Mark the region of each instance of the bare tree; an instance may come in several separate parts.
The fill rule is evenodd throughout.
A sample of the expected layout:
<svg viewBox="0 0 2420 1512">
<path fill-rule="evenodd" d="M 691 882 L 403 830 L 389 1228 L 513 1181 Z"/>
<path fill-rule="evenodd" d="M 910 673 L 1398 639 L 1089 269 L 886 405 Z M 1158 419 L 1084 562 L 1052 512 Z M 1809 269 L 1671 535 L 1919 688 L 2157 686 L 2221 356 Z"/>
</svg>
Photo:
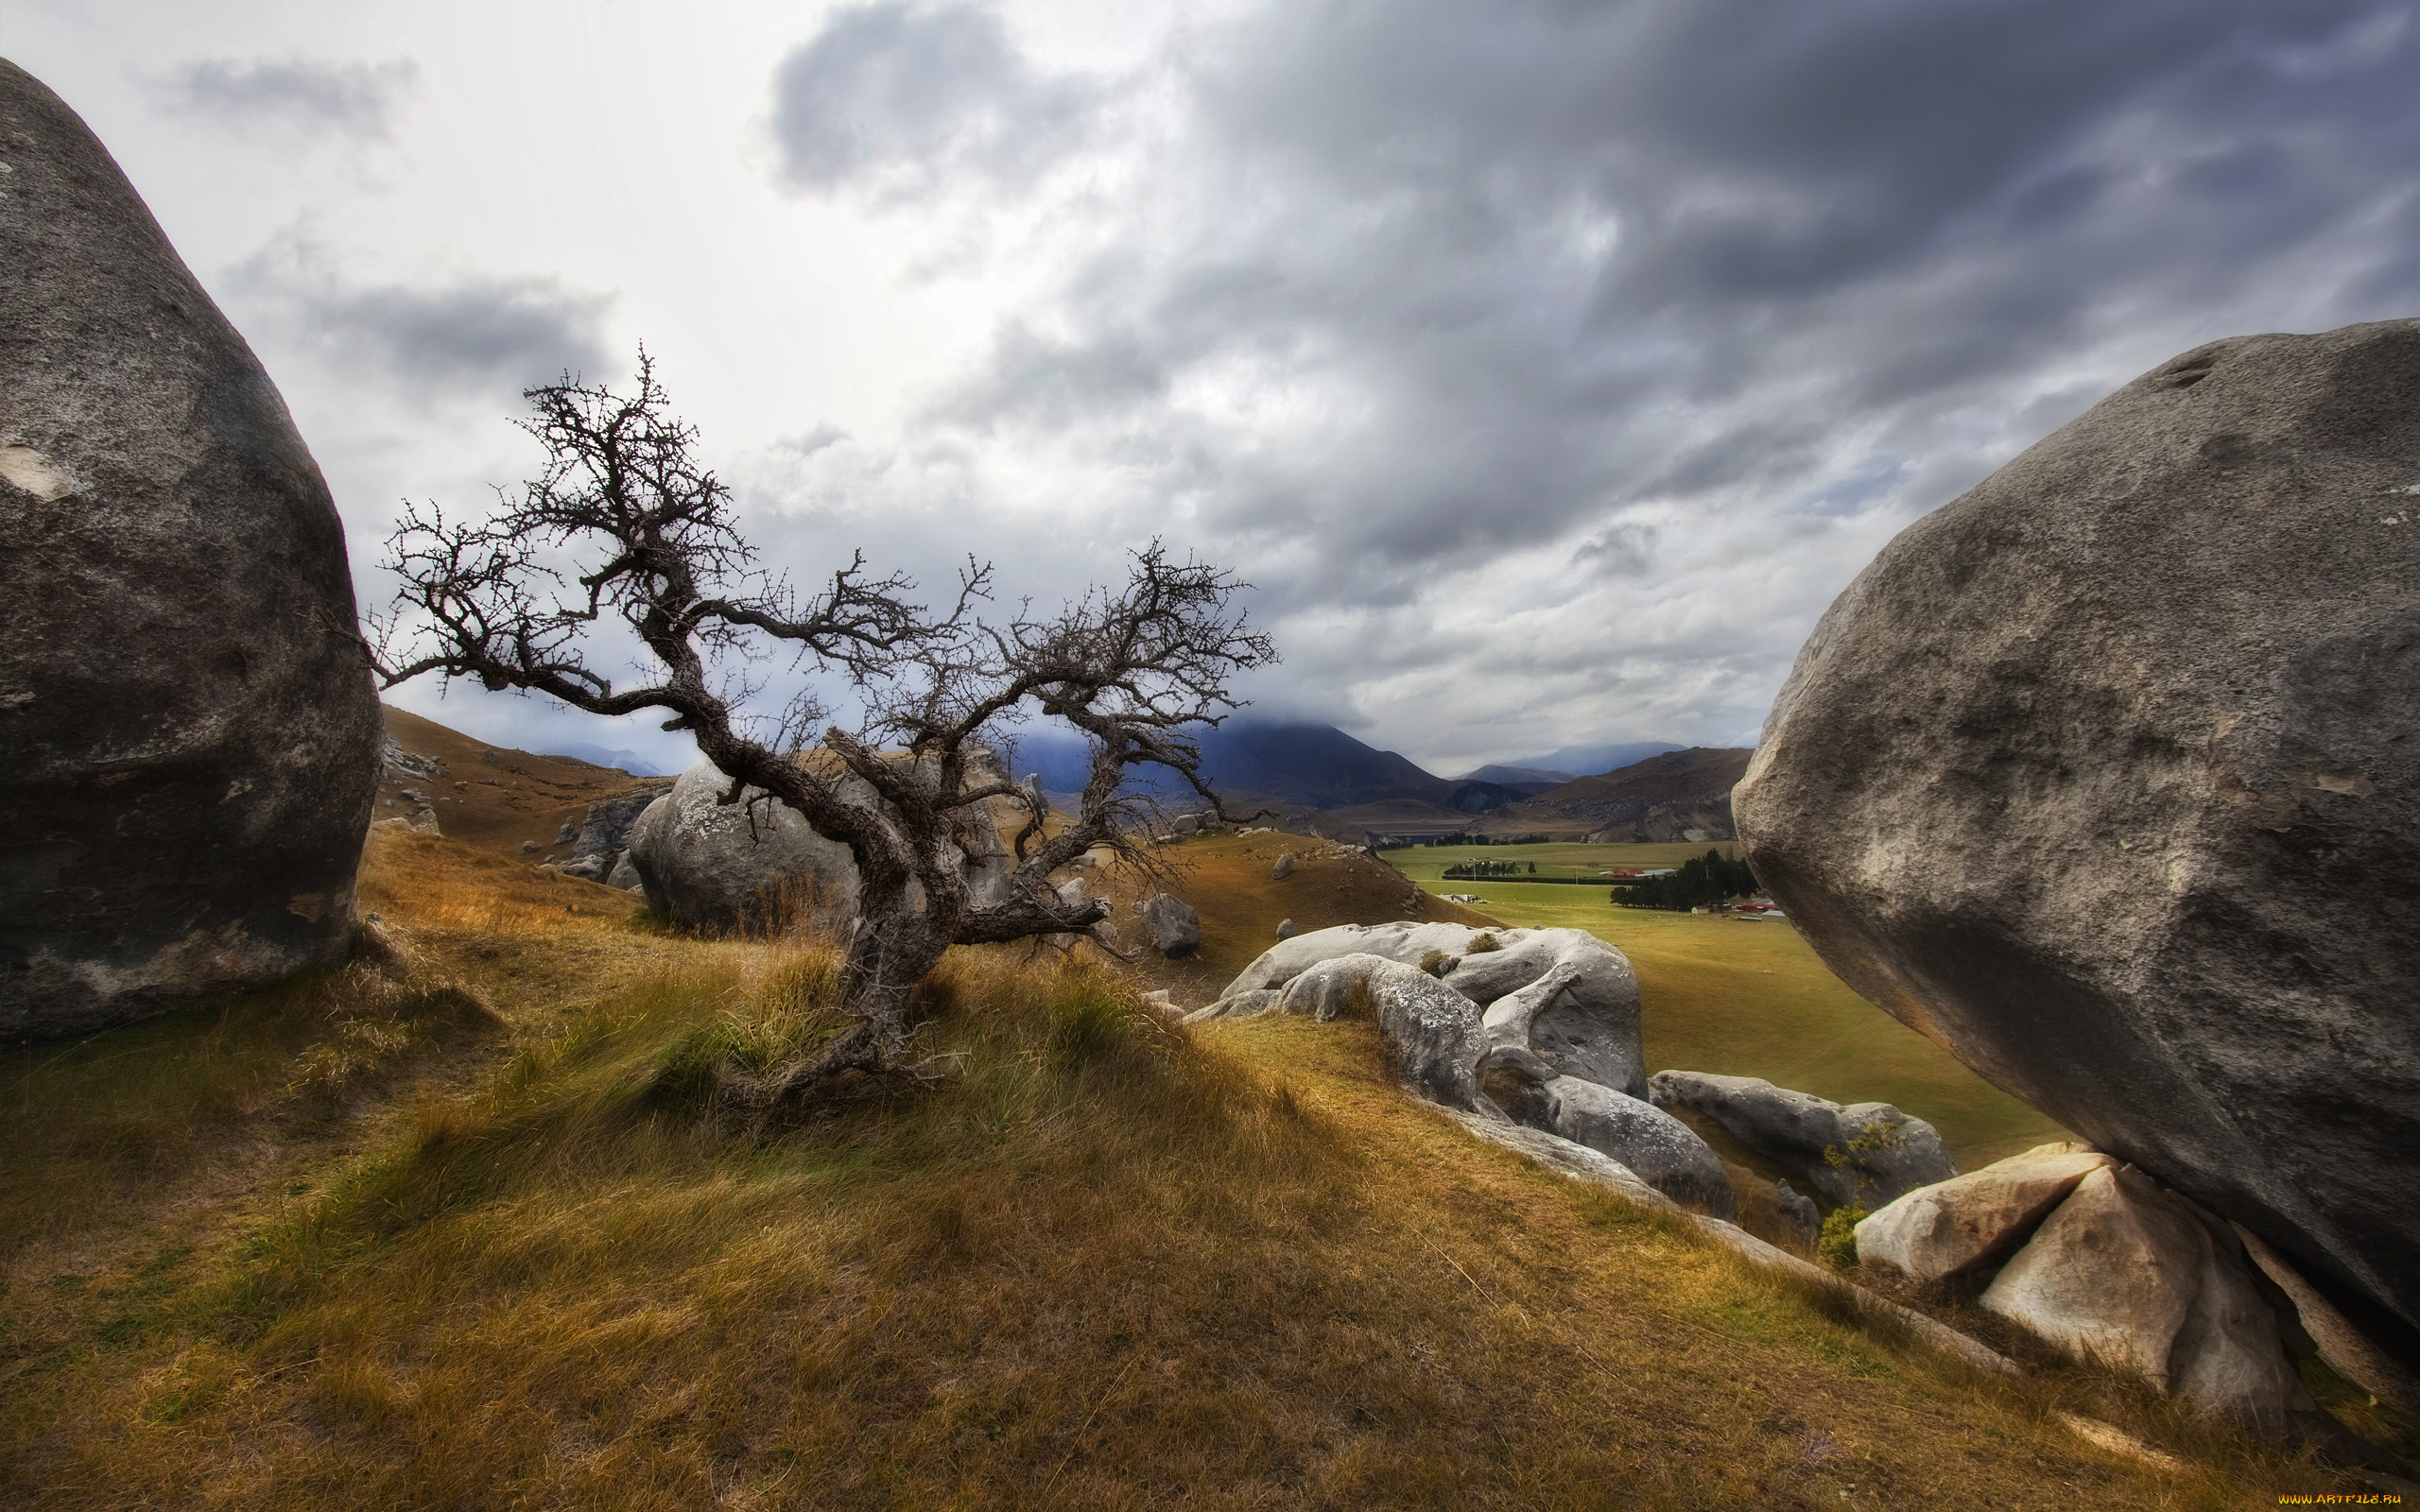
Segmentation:
<svg viewBox="0 0 2420 1512">
<path fill-rule="evenodd" d="M 1049 874 L 1096 846 L 1134 852 L 1129 778 L 1147 765 L 1168 768 L 1222 816 L 1226 812 L 1202 780 L 1195 733 L 1241 705 L 1228 686 L 1233 674 L 1276 662 L 1273 646 L 1230 603 L 1240 583 L 1201 561 L 1173 561 L 1158 542 L 1135 554 L 1122 587 L 1096 590 L 1054 616 L 983 621 L 992 570 L 970 564 L 946 612 L 912 603 L 909 579 L 869 575 L 860 553 L 809 597 L 765 573 L 735 525 L 729 490 L 692 456 L 697 431 L 675 419 L 643 349 L 634 393 L 625 398 L 570 378 L 525 391 L 535 416 L 519 423 L 545 447 L 546 467 L 490 517 L 466 523 L 407 506 L 385 563 L 403 582 L 393 611 L 372 621 L 373 659 L 386 687 L 432 672 L 541 693 L 601 716 L 660 709 L 731 782 L 724 803 L 757 789 L 852 851 L 859 875 L 858 912 L 841 977 L 842 1011 L 856 1022 L 810 1061 L 783 1071 L 769 1091 L 794 1093 L 840 1072 L 908 1071 L 908 994 L 950 946 L 1091 931 L 1109 912 L 1105 901 L 1064 902 L 1050 888 Z M 1063 720 L 1086 736 L 1093 760 L 1076 816 L 1052 834 L 1039 786 L 1015 784 L 986 753 L 1011 726 L 1034 714 Z M 857 729 L 842 730 L 810 696 L 797 697 L 769 730 L 743 711 L 760 689 L 724 667 L 785 646 L 804 663 L 847 674 L 865 704 Z M 994 824 L 994 802 L 1022 812 L 1005 899 L 975 898 L 958 864 L 975 827 Z M 633 631 L 655 665 L 642 684 L 619 688 L 590 662 L 591 640 L 610 615 Z M 844 796 L 854 775 L 876 800 Z"/>
</svg>

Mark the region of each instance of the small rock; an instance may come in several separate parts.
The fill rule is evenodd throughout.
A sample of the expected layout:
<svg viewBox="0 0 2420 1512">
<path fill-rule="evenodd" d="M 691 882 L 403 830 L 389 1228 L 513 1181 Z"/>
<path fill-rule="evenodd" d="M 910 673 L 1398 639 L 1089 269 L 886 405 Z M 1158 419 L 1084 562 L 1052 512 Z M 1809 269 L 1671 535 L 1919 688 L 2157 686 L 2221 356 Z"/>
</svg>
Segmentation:
<svg viewBox="0 0 2420 1512">
<path fill-rule="evenodd" d="M 1281 940 L 1288 939 L 1295 936 L 1298 931 L 1294 920 L 1289 918 L 1283 920 L 1276 926 L 1275 937 Z"/>
<path fill-rule="evenodd" d="M 503 765 L 501 757 L 493 749 L 483 749 L 478 759 L 482 764 L 499 766 Z"/>
<path fill-rule="evenodd" d="M 1801 1247 L 1812 1249 L 1821 1233 L 1821 1214 L 1810 1197 L 1796 1192 L 1786 1178 L 1775 1182 L 1775 1198 L 1777 1213 L 1790 1228 L 1792 1236 Z"/>
<path fill-rule="evenodd" d="M 1145 902 L 1143 911 L 1153 931 L 1155 946 L 1165 957 L 1173 958 L 1190 954 L 1199 947 L 1201 936 L 1200 918 L 1197 910 L 1172 895 L 1161 893 Z"/>
<path fill-rule="evenodd" d="M 1917 1281 L 1928 1281 L 1989 1267 L 2014 1250 L 2091 1172 L 2118 1163 L 2080 1143 L 2060 1142 L 2045 1144 L 1971 1173 L 1909 1192 L 1879 1209 L 1856 1227 L 1858 1263 L 1887 1263 Z"/>
<path fill-rule="evenodd" d="M 621 890 L 643 890 L 643 882 L 628 851 L 624 851 L 617 859 L 604 880 L 606 885 Z"/>
<path fill-rule="evenodd" d="M 1291 874 L 1297 859 L 1292 851 L 1280 853 L 1272 868 L 1271 874 L 1272 880 L 1282 880 Z"/>
<path fill-rule="evenodd" d="M 1078 879 L 1071 879 L 1055 888 L 1055 895 L 1062 906 L 1072 909 L 1082 906 L 1086 896 L 1082 882 Z"/>
<path fill-rule="evenodd" d="M 535 853 L 541 849 L 539 843 L 533 840 L 524 842 L 521 848 L 524 853 Z"/>
</svg>

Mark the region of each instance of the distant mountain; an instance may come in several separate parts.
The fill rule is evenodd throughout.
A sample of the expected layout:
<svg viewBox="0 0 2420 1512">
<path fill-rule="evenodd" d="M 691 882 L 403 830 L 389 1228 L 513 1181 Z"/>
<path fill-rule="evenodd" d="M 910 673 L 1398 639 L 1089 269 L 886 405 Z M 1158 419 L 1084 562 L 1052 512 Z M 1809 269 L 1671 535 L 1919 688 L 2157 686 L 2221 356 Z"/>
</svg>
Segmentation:
<svg viewBox="0 0 2420 1512">
<path fill-rule="evenodd" d="M 1490 812 L 1480 829 L 1489 833 L 1537 833 L 1560 839 L 1594 838 L 1608 841 L 1712 841 L 1737 838 L 1730 804 L 1731 788 L 1743 777 L 1752 749 L 1693 747 L 1668 750 L 1603 775 L 1582 778 L 1542 795 Z"/>
<path fill-rule="evenodd" d="M 1579 772 L 1496 764 L 1491 764 L 1464 774 L 1459 781 L 1515 785 L 1533 785 L 1541 791 L 1574 781 L 1582 774 Z"/>
<path fill-rule="evenodd" d="M 1204 777 L 1220 792 L 1323 809 L 1395 799 L 1416 799 L 1444 808 L 1466 784 L 1437 777 L 1396 753 L 1375 749 L 1332 727 L 1313 724 L 1230 723 L 1201 734 Z M 1088 774 L 1088 758 L 1082 740 L 1064 730 L 1028 730 L 1016 739 L 1011 764 L 1017 777 L 1038 772 L 1046 791 L 1065 793 L 1080 790 Z M 1175 796 L 1174 784 L 1164 776 L 1144 783 Z M 1493 795 L 1473 795 L 1462 801 L 1476 801 Z"/>
<path fill-rule="evenodd" d="M 1565 747 L 1539 757 L 1507 765 L 1572 774 L 1576 776 L 1611 773 L 1661 754 L 1684 749 L 1675 743 L 1651 741 Z"/>
<path fill-rule="evenodd" d="M 566 756 L 601 767 L 619 769 L 631 775 L 645 777 L 677 775 L 657 770 L 656 765 L 633 751 L 626 749 L 607 749 L 592 743 L 575 743 L 564 746 L 557 754 Z"/>
</svg>

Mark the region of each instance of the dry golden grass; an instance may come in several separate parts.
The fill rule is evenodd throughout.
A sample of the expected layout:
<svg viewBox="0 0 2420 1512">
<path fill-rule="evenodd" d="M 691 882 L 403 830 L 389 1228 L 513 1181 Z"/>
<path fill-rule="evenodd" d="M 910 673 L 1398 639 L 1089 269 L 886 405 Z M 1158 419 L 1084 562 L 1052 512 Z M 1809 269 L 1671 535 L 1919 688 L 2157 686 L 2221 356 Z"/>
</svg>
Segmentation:
<svg viewBox="0 0 2420 1512">
<path fill-rule="evenodd" d="M 2340 1483 L 2089 1373 L 2053 1367 L 2010 1386 L 1867 1332 L 1829 1296 L 1786 1286 L 1668 1222 L 1481 1144 L 1387 1085 L 1368 1026 L 1263 1020 L 1184 1032 L 1142 1005 L 1139 982 L 1098 965 L 1039 966 L 1016 952 L 955 952 L 923 995 L 930 1047 L 963 1055 L 949 1084 L 916 1095 L 871 1086 L 807 1115 L 769 1121 L 722 1111 L 708 1093 L 715 1060 L 775 1057 L 828 1033 L 832 957 L 824 947 L 666 937 L 633 918 L 583 914 L 581 885 L 489 868 L 447 841 L 382 840 L 367 881 L 408 960 L 407 982 L 371 968 L 100 1040 L 17 1073 L 0 1141 L 6 1188 L 117 1168 L 149 1195 L 64 1205 L 45 1235 L 12 1246 L 0 1302 L 0 1504 L 52 1507 L 734 1506 L 2246 1507 Z M 300 1073 L 354 1021 L 443 1023 L 349 1067 L 333 1092 Z M 2186 1462 L 2171 1474 L 2090 1446 L 2058 1420 L 2061 1409 L 2112 1422 Z M 230 1184 L 211 1173 L 240 1147 L 264 1175 Z M 458 992 L 459 1021 L 401 1005 Z M 496 930 L 475 926 L 482 886 L 496 894 Z"/>
</svg>

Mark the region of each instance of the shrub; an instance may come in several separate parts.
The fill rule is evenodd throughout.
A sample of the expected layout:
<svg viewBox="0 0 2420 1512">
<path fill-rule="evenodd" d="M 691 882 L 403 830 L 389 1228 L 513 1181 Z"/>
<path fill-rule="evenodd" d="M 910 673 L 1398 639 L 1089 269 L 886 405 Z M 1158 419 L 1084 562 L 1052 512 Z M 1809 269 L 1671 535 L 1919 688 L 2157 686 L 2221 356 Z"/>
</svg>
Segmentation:
<svg viewBox="0 0 2420 1512">
<path fill-rule="evenodd" d="M 1468 945 L 1468 954 L 1482 954 L 1497 952 L 1503 949 L 1501 942 L 1491 933 L 1482 933 L 1475 937 Z"/>
<path fill-rule="evenodd" d="M 1844 1269 L 1857 1265 L 1856 1225 L 1869 1215 L 1868 1209 L 1853 1205 L 1837 1209 L 1826 1216 L 1822 1227 L 1817 1246 L 1819 1258 L 1836 1269 Z"/>
<path fill-rule="evenodd" d="M 1420 970 L 1433 976 L 1442 977 L 1452 969 L 1459 959 L 1439 949 L 1431 949 L 1424 953 L 1419 963 Z"/>
</svg>

